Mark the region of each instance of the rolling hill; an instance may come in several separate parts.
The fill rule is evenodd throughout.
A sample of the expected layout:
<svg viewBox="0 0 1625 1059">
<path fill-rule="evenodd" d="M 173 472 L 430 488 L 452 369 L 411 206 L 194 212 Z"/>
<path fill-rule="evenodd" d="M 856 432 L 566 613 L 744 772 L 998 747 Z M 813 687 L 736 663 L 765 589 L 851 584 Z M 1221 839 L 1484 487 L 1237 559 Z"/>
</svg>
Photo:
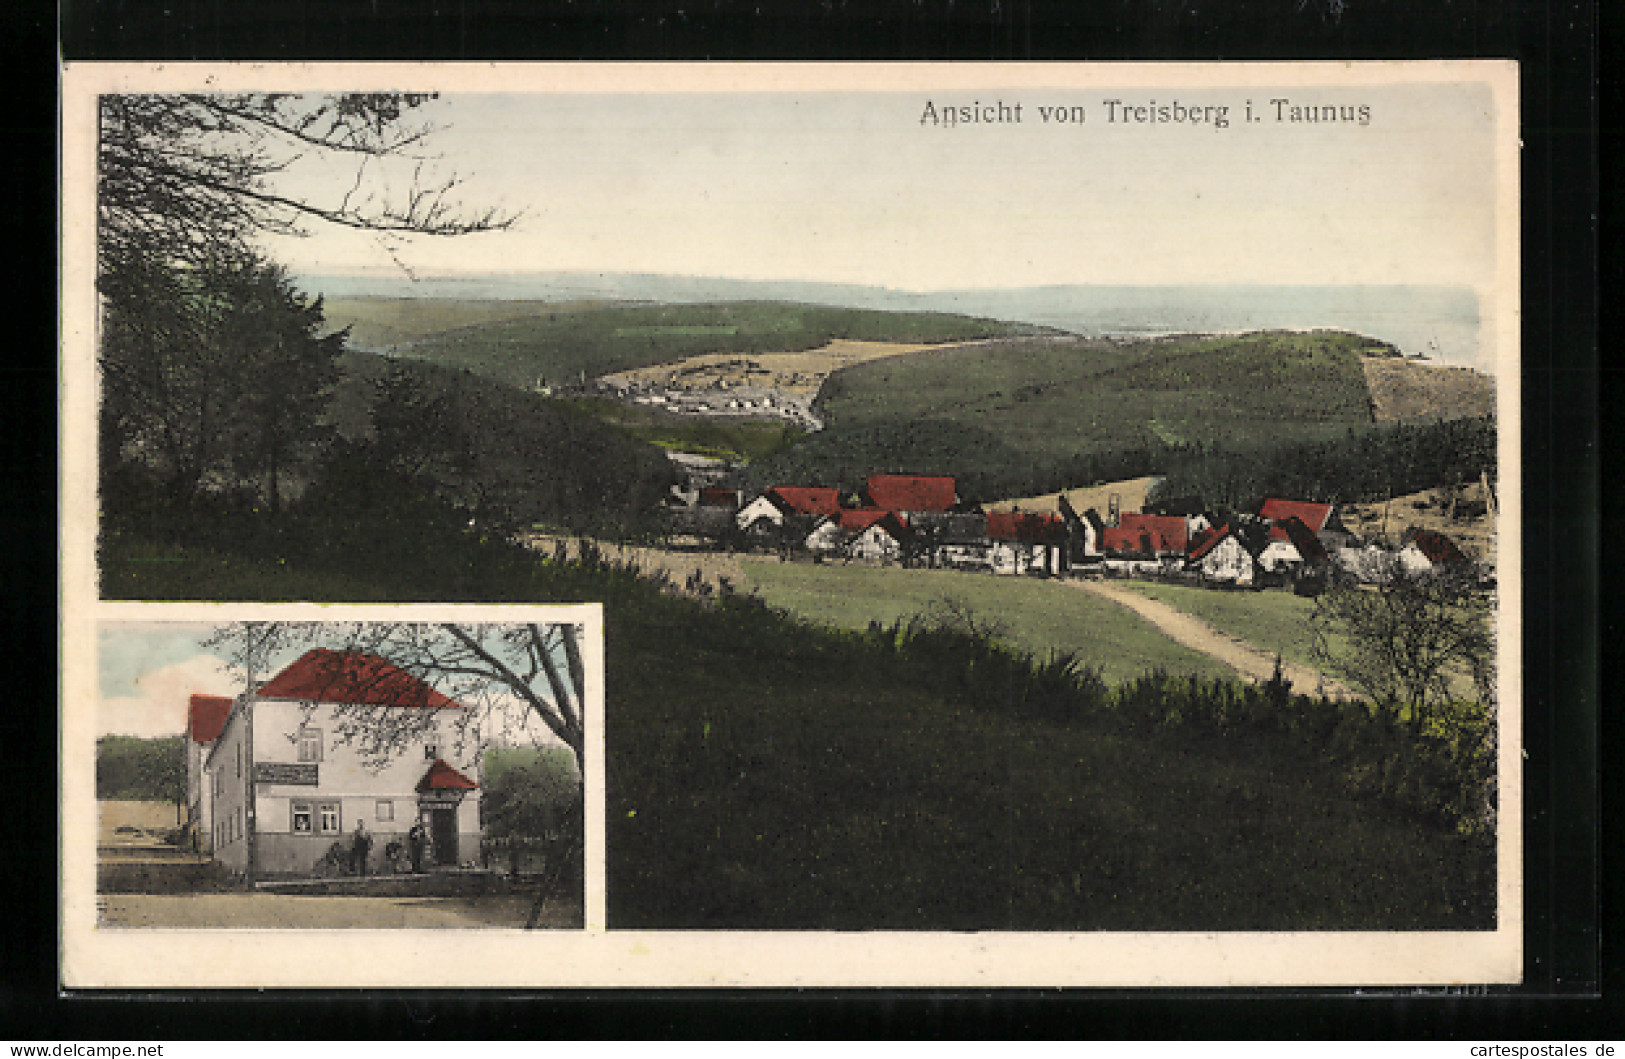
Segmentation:
<svg viewBox="0 0 1625 1059">
<path fill-rule="evenodd" d="M 1128 341 L 1052 337 L 958 346 L 856 365 L 835 373 L 826 384 L 818 406 L 830 427 L 760 469 L 764 476 L 845 485 L 874 469 L 960 475 L 978 499 L 987 500 L 1160 472 L 1175 458 L 1221 442 L 1321 440 L 1368 427 L 1374 422 L 1361 357 L 1388 349 L 1380 342 L 1344 332 L 1264 332 L 1237 336 L 1196 336 Z"/>
<path fill-rule="evenodd" d="M 358 336 L 396 336 L 396 355 L 469 370 L 521 389 L 579 383 L 603 374 L 676 361 L 699 354 L 791 352 L 816 348 L 838 338 L 893 342 L 938 343 L 999 336 L 1038 334 L 1044 328 L 944 313 L 878 311 L 770 302 L 739 302 L 685 305 L 631 305 L 587 303 L 425 301 L 403 312 L 397 299 L 337 299 L 326 305 L 329 322 L 337 327 L 353 322 Z"/>
</svg>

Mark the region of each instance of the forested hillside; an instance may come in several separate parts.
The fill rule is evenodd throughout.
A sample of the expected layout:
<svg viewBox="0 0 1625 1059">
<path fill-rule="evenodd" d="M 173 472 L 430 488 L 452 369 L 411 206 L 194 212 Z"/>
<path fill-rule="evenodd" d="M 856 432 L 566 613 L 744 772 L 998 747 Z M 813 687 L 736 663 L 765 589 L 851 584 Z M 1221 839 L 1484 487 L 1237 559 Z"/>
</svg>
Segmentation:
<svg viewBox="0 0 1625 1059">
<path fill-rule="evenodd" d="M 179 735 L 161 738 L 142 738 L 126 736 L 104 736 L 96 742 L 96 779 L 97 799 L 104 800 L 178 801 L 185 797 L 184 739 Z"/>
<path fill-rule="evenodd" d="M 345 465 L 367 460 L 409 477 L 477 520 L 504 526 L 536 524 L 613 535 L 635 535 L 650 527 L 656 502 L 676 477 L 662 451 L 552 400 L 480 376 L 427 363 L 351 353 L 334 398 L 334 422 L 345 442 Z"/>
<path fill-rule="evenodd" d="M 510 319 L 489 319 L 480 323 L 427 334 L 399 349 L 400 355 L 475 372 L 519 388 L 576 384 L 603 374 L 673 361 L 703 353 L 753 353 L 813 349 L 837 338 L 900 342 L 941 342 L 1042 332 L 1034 326 L 939 313 L 907 313 L 766 302 L 733 302 L 717 304 L 620 306 L 547 312 Z"/>
<path fill-rule="evenodd" d="M 829 427 L 751 472 L 753 479 L 850 486 L 872 471 L 954 474 L 967 484 L 963 493 L 985 500 L 1038 493 L 1100 481 L 1160 473 L 1178 460 L 1219 444 L 1244 445 L 1279 440 L 1310 443 L 1340 437 L 1373 421 L 1360 358 L 1387 348 L 1371 339 L 1339 332 L 1275 332 L 1223 337 L 1190 336 L 1136 341 L 1053 339 L 956 347 L 860 364 L 837 372 L 826 384 L 819 403 Z"/>
<path fill-rule="evenodd" d="M 1387 424 L 1319 442 L 1282 441 L 1244 445 L 1218 445 L 1198 455 L 1188 453 L 1172 463 L 1156 491 L 1156 498 L 1199 497 L 1209 506 L 1251 511 L 1267 496 L 1348 503 L 1377 500 L 1453 483 L 1477 482 L 1482 473 L 1494 478 L 1497 467 L 1497 434 L 1495 421 L 1487 416 L 1416 424 Z"/>
</svg>

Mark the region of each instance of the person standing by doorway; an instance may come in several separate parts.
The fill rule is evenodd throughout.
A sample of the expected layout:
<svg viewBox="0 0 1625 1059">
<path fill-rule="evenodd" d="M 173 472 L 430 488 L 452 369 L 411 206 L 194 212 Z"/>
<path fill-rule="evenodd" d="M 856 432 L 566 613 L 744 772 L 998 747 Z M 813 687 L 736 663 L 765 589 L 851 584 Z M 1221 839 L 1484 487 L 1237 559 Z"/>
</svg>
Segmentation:
<svg viewBox="0 0 1625 1059">
<path fill-rule="evenodd" d="M 413 824 L 408 833 L 408 842 L 413 874 L 422 873 L 425 848 L 427 843 L 427 835 L 421 819 L 417 819 Z"/>
<path fill-rule="evenodd" d="M 368 859 L 372 842 L 371 836 L 365 831 L 364 822 L 358 821 L 356 827 L 352 844 L 352 851 L 355 867 L 355 874 L 359 877 L 366 875 Z"/>
</svg>

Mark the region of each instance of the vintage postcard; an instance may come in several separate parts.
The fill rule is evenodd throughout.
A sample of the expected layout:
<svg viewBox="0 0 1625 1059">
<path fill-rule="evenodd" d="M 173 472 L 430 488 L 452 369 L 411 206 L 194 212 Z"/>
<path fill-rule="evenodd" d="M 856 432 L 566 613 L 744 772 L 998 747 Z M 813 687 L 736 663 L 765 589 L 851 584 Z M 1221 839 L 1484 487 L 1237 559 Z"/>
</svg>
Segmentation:
<svg viewBox="0 0 1625 1059">
<path fill-rule="evenodd" d="M 933 987 L 1450 986 L 1518 982 L 1522 969 L 1517 65 L 1480 63 L 67 65 L 63 77 L 62 502 L 62 976 L 66 987 Z"/>
</svg>

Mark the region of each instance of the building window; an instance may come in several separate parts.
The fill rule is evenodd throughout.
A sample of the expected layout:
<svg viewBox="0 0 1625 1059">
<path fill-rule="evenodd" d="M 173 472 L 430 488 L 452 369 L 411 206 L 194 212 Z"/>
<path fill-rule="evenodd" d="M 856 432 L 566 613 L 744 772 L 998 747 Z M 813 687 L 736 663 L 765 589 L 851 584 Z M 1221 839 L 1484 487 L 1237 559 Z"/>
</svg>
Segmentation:
<svg viewBox="0 0 1625 1059">
<path fill-rule="evenodd" d="M 432 743 L 425 744 L 425 759 L 435 759 L 439 757 L 438 748 L 438 744 Z"/>
<path fill-rule="evenodd" d="M 242 774 L 242 748 L 240 745 L 236 747 L 236 775 L 240 778 Z"/>
<path fill-rule="evenodd" d="M 338 834 L 342 833 L 339 802 L 325 802 L 318 805 L 318 810 L 320 833 L 325 834 Z"/>
<path fill-rule="evenodd" d="M 313 829 L 313 816 L 311 802 L 292 802 L 291 807 L 291 829 L 296 834 L 311 834 Z"/>
<path fill-rule="evenodd" d="M 319 729 L 309 728 L 300 729 L 298 737 L 298 752 L 297 761 L 302 762 L 320 762 L 322 758 L 322 734 Z"/>
<path fill-rule="evenodd" d="M 376 819 L 379 821 L 394 821 L 393 801 L 389 800 L 378 800 L 376 804 Z"/>
</svg>

